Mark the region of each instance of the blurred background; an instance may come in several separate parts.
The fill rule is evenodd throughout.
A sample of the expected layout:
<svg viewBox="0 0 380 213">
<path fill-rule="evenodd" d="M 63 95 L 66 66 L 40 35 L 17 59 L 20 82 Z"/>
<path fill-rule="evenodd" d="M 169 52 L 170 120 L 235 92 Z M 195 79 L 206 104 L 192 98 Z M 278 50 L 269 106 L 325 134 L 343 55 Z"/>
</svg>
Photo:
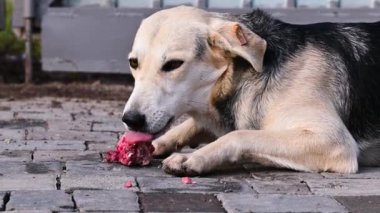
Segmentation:
<svg viewBox="0 0 380 213">
<path fill-rule="evenodd" d="M 33 0 L 0 0 L 0 98 L 14 95 L 29 96 L 36 90 L 34 95 L 42 95 L 51 91 L 64 93 L 72 88 L 83 87 L 95 95 L 106 88 L 119 85 L 129 91 L 133 85 L 133 80 L 129 74 L 129 69 L 126 57 L 131 47 L 135 33 L 142 19 L 161 9 L 186 4 L 212 11 L 225 12 L 236 14 L 249 12 L 254 8 L 261 8 L 267 11 L 275 17 L 287 22 L 298 24 L 321 22 L 372 22 L 380 20 L 380 0 Z M 77 90 L 71 90 L 72 95 L 79 95 Z"/>
</svg>

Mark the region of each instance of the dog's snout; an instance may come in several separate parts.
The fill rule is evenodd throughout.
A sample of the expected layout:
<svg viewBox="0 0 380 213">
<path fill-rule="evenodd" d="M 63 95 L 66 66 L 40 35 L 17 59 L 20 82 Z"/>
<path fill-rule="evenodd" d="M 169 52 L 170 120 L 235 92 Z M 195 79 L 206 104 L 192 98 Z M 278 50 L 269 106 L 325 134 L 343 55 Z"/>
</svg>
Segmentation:
<svg viewBox="0 0 380 213">
<path fill-rule="evenodd" d="M 136 111 L 128 111 L 123 114 L 122 120 L 130 129 L 138 131 L 143 129 L 145 127 L 146 123 L 146 116 Z"/>
</svg>

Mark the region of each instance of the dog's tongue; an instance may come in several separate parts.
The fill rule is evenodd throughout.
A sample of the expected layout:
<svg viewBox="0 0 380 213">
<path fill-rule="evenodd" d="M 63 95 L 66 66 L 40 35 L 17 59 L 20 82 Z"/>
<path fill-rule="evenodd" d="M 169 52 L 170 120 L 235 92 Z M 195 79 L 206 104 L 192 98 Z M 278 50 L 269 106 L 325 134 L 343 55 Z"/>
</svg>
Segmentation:
<svg viewBox="0 0 380 213">
<path fill-rule="evenodd" d="M 129 143 L 145 142 L 152 141 L 153 137 L 153 135 L 146 133 L 138 132 L 130 131 L 132 132 L 128 132 L 123 135 L 123 138 L 127 139 Z"/>
</svg>

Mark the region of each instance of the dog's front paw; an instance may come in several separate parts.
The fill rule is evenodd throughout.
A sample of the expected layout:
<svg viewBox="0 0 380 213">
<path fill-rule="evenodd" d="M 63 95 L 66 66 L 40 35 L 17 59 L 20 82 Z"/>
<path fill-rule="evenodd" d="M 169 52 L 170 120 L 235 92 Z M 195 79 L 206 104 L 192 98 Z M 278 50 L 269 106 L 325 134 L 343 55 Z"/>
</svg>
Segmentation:
<svg viewBox="0 0 380 213">
<path fill-rule="evenodd" d="M 176 147 L 175 143 L 170 143 L 157 139 L 152 142 L 152 144 L 154 148 L 153 156 L 158 157 L 165 157 L 170 155 L 171 154 L 175 151 L 176 151 Z"/>
<path fill-rule="evenodd" d="M 193 154 L 185 154 L 175 153 L 163 161 L 163 168 L 166 173 L 172 174 L 178 176 L 197 176 L 204 172 L 204 163 L 205 163 L 202 158 L 202 157 Z"/>
</svg>

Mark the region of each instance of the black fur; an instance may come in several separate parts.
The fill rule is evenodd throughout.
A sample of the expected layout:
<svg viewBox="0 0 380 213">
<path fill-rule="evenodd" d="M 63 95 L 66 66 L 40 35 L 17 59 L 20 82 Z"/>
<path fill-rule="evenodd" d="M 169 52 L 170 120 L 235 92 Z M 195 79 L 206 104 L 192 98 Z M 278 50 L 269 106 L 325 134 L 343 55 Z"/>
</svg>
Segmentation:
<svg viewBox="0 0 380 213">
<path fill-rule="evenodd" d="M 311 44 L 325 54 L 329 62 L 332 73 L 348 76 L 348 82 L 343 82 L 339 81 L 335 82 L 336 86 L 341 86 L 345 84 L 350 88 L 348 94 L 339 94 L 340 97 L 335 97 L 342 99 L 344 105 L 337 109 L 346 125 L 353 136 L 356 140 L 380 137 L 380 22 L 372 23 L 322 23 L 306 25 L 295 25 L 282 22 L 273 18 L 261 10 L 256 10 L 251 13 L 238 16 L 237 20 L 267 41 L 267 49 L 264 58 L 264 70 L 261 77 L 269 81 L 276 78 L 276 76 L 281 74 L 282 68 L 286 62 L 292 58 L 295 54 L 306 47 L 306 45 Z M 226 110 L 221 111 L 221 113 L 226 115 Z M 228 119 L 232 116 L 225 115 Z M 343 62 L 339 65 L 337 61 Z"/>
</svg>

